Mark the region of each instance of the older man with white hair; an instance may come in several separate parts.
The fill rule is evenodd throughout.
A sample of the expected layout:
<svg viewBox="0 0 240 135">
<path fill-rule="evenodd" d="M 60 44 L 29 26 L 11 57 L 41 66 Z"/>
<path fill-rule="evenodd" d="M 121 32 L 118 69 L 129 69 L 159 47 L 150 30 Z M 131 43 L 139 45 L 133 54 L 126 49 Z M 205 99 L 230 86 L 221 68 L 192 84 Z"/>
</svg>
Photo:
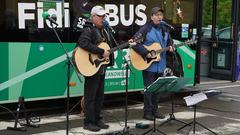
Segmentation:
<svg viewBox="0 0 240 135">
<path fill-rule="evenodd" d="M 102 129 L 108 129 L 109 125 L 105 124 L 102 119 L 101 113 L 102 105 L 103 107 L 104 95 L 104 81 L 105 77 L 106 65 L 102 65 L 96 74 L 95 74 L 91 76 L 84 76 L 85 80 L 84 85 L 84 109 L 85 113 L 84 126 L 83 128 L 90 131 L 94 131 L 96 132 Z M 113 58 L 112 53 L 110 56 L 110 52 L 106 50 L 102 49 L 98 47 L 98 44 L 102 42 L 106 42 L 110 47 L 111 48 L 116 46 L 113 41 L 113 40 L 110 35 L 109 37 L 109 32 L 110 32 L 108 28 L 103 28 L 103 21 L 105 20 L 107 13 L 105 10 L 102 6 L 94 6 L 91 11 L 91 15 L 89 19 L 86 23 L 77 43 L 78 46 L 83 49 L 91 53 L 96 54 L 103 57 L 103 58 L 108 57 L 109 57 L 111 61 L 109 65 L 113 65 Z"/>
</svg>

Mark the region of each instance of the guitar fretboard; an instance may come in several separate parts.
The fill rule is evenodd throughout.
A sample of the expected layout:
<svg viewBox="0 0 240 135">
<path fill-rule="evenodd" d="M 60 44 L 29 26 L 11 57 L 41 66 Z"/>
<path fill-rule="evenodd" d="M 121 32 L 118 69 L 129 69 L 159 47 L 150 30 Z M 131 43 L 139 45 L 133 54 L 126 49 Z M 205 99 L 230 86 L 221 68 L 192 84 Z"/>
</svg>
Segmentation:
<svg viewBox="0 0 240 135">
<path fill-rule="evenodd" d="M 156 53 L 160 53 L 170 50 L 170 46 L 166 47 L 162 49 L 156 51 Z M 182 44 L 177 44 L 173 47 L 180 47 L 186 44 L 184 43 L 180 43 Z"/>
<path fill-rule="evenodd" d="M 120 45 L 110 49 L 109 52 L 111 53 L 115 52 L 115 51 L 126 47 L 130 45 L 129 44 L 127 41 L 126 43 L 124 43 Z"/>
</svg>

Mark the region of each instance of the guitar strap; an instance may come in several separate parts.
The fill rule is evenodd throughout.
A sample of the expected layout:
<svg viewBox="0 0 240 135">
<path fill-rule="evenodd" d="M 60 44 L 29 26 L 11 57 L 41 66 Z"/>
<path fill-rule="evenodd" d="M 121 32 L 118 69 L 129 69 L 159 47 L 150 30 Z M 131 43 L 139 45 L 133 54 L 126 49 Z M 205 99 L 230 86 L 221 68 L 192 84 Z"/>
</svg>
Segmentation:
<svg viewBox="0 0 240 135">
<path fill-rule="evenodd" d="M 105 40 L 102 35 L 100 31 L 101 30 L 96 28 L 96 33 L 97 39 L 97 43 L 101 43 L 101 42 L 105 41 Z"/>
<path fill-rule="evenodd" d="M 111 39 L 109 33 L 108 35 L 109 31 L 106 29 L 102 29 L 101 33 L 102 31 L 102 35 L 103 37 L 105 42 L 107 42 L 110 47 L 113 48 Z"/>
<path fill-rule="evenodd" d="M 97 40 L 98 43 L 102 42 L 106 42 L 112 49 L 112 43 L 110 39 L 110 35 L 108 33 L 106 29 L 98 29 L 96 30 L 97 34 L 98 37 Z"/>
<path fill-rule="evenodd" d="M 100 29 L 96 28 L 96 33 L 97 39 L 96 37 L 97 41 L 97 44 L 105 41 L 105 40 L 102 34 L 100 33 L 102 33 L 101 30 L 103 29 Z M 100 74 L 101 75 L 105 74 L 106 68 L 105 67 L 107 66 L 103 65 L 99 68 L 99 69 L 97 73 L 95 74 Z"/>
<path fill-rule="evenodd" d="M 104 40 L 109 46 L 111 48 L 113 48 L 114 47 L 112 43 L 113 43 L 109 34 L 110 30 L 109 32 L 109 29 L 105 28 L 101 30 L 101 33 Z M 106 66 L 113 66 L 114 64 L 113 59 L 114 61 L 114 53 L 111 53 L 109 57 L 110 59 L 110 63 Z"/>
</svg>

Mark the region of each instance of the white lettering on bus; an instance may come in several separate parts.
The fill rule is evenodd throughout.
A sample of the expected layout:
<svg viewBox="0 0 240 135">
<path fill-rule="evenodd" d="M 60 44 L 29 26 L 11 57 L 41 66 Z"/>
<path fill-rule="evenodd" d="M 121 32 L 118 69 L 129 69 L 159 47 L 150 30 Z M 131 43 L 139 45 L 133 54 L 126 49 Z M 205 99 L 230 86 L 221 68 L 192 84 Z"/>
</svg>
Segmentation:
<svg viewBox="0 0 240 135">
<path fill-rule="evenodd" d="M 26 27 L 25 22 L 27 20 L 33 20 L 35 19 L 34 14 L 35 13 L 25 13 L 25 10 L 34 10 L 35 8 L 35 4 L 33 3 L 18 3 L 18 11 L 19 27 L 21 29 L 25 29 L 25 25 Z"/>
<path fill-rule="evenodd" d="M 34 3 L 18 3 L 18 13 L 19 25 L 19 29 L 25 29 L 26 25 L 26 20 L 35 20 L 35 17 L 34 10 L 36 10 L 36 7 Z M 55 14 L 57 18 L 56 22 L 58 23 L 58 28 L 62 28 L 63 24 L 62 19 L 63 17 L 62 4 L 61 2 L 57 2 L 56 5 L 56 9 L 52 8 L 51 8 L 46 11 L 51 15 Z M 37 16 L 38 28 L 43 28 L 44 26 L 42 15 L 43 11 L 43 2 L 37 2 Z M 69 7 L 69 3 L 64 3 L 64 27 L 70 27 L 70 23 Z M 49 28 L 50 27 L 51 27 L 50 23 L 51 22 L 47 21 L 46 22 Z M 27 10 L 27 14 L 26 12 Z M 32 10 L 32 14 L 31 12 Z"/>
<path fill-rule="evenodd" d="M 114 4 L 105 4 L 105 10 L 110 13 L 109 14 L 107 18 L 108 21 L 111 26 L 115 26 L 119 24 L 120 23 L 125 26 L 129 26 L 133 24 L 134 23 L 138 25 L 144 25 L 147 21 L 147 17 L 145 13 L 146 6 L 142 4 L 137 4 L 134 9 L 134 4 L 130 4 L 127 6 L 123 4 L 120 4 L 120 8 L 118 8 L 118 6 Z M 44 11 L 44 3 L 42 2 L 37 2 L 36 4 L 34 3 L 18 3 L 18 11 L 19 29 L 25 29 L 26 27 L 26 21 L 35 21 L 35 16 L 37 16 L 37 22 L 38 28 L 44 28 L 44 21 L 42 17 L 42 15 Z M 62 28 L 64 22 L 64 27 L 66 28 L 70 27 L 70 20 L 69 3 L 64 3 L 63 5 L 60 1 L 56 3 L 56 8 L 51 8 L 46 11 L 51 15 L 55 14 L 57 18 L 56 21 L 58 24 L 58 28 Z M 47 19 L 46 23 L 48 27 L 51 27 L 50 23 Z M 35 15 L 35 11 L 33 10 L 37 10 L 37 15 Z M 126 8 L 128 8 L 128 13 L 126 13 Z M 85 22 L 86 21 L 81 22 L 84 24 Z M 138 18 L 133 18 L 136 16 Z M 64 15 L 64 20 L 63 18 Z"/>
<path fill-rule="evenodd" d="M 130 4 L 129 5 L 129 15 L 125 15 L 125 10 L 126 12 L 125 7 L 125 5 L 121 4 L 120 7 L 120 15 L 121 21 L 124 26 L 128 26 L 132 24 L 134 20 L 134 5 Z M 128 16 L 129 18 L 127 21 L 125 17 Z"/>
<path fill-rule="evenodd" d="M 144 14 L 144 10 L 145 12 L 146 6 L 142 4 L 140 4 L 136 6 L 135 10 L 135 14 L 140 18 L 142 19 L 140 20 L 141 19 L 136 19 L 135 22 L 136 24 L 142 26 L 140 25 L 144 25 L 147 21 L 147 17 L 145 13 Z M 142 10 L 143 12 L 141 12 Z"/>
<path fill-rule="evenodd" d="M 111 26 L 115 26 L 118 25 L 119 21 L 119 17 L 117 16 L 118 10 L 118 9 L 117 5 L 113 4 L 105 4 L 105 9 L 109 14 L 107 18 L 107 20 Z"/>
<path fill-rule="evenodd" d="M 138 18 L 135 21 L 136 24 L 139 25 L 144 25 L 147 21 L 147 17 L 145 13 L 144 12 L 146 8 L 146 6 L 142 4 L 137 5 L 135 8 L 135 13 L 134 10 L 134 6 L 133 4 L 129 4 L 129 15 L 126 15 L 125 12 L 125 6 L 124 4 L 120 4 L 120 14 L 119 14 L 120 18 L 120 20 L 118 16 L 119 10 L 117 6 L 118 5 L 112 4 L 105 4 L 105 9 L 109 14 L 107 20 L 108 20 L 110 25 L 113 26 L 115 26 L 119 24 L 119 19 L 124 26 L 129 26 L 133 24 L 134 22 L 134 12 Z M 126 20 L 125 16 L 128 16 L 128 20 Z"/>
</svg>

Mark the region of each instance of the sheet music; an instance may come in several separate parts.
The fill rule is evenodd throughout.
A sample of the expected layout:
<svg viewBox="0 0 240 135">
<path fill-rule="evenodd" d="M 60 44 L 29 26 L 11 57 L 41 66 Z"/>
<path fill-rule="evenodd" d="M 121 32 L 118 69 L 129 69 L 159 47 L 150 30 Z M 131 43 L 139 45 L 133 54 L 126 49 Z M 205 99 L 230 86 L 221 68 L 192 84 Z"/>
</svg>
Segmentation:
<svg viewBox="0 0 240 135">
<path fill-rule="evenodd" d="M 205 93 L 201 92 L 196 94 L 195 94 L 191 96 L 184 97 L 185 103 L 186 101 L 187 106 L 191 106 L 199 103 L 200 102 L 208 99 Z"/>
</svg>

